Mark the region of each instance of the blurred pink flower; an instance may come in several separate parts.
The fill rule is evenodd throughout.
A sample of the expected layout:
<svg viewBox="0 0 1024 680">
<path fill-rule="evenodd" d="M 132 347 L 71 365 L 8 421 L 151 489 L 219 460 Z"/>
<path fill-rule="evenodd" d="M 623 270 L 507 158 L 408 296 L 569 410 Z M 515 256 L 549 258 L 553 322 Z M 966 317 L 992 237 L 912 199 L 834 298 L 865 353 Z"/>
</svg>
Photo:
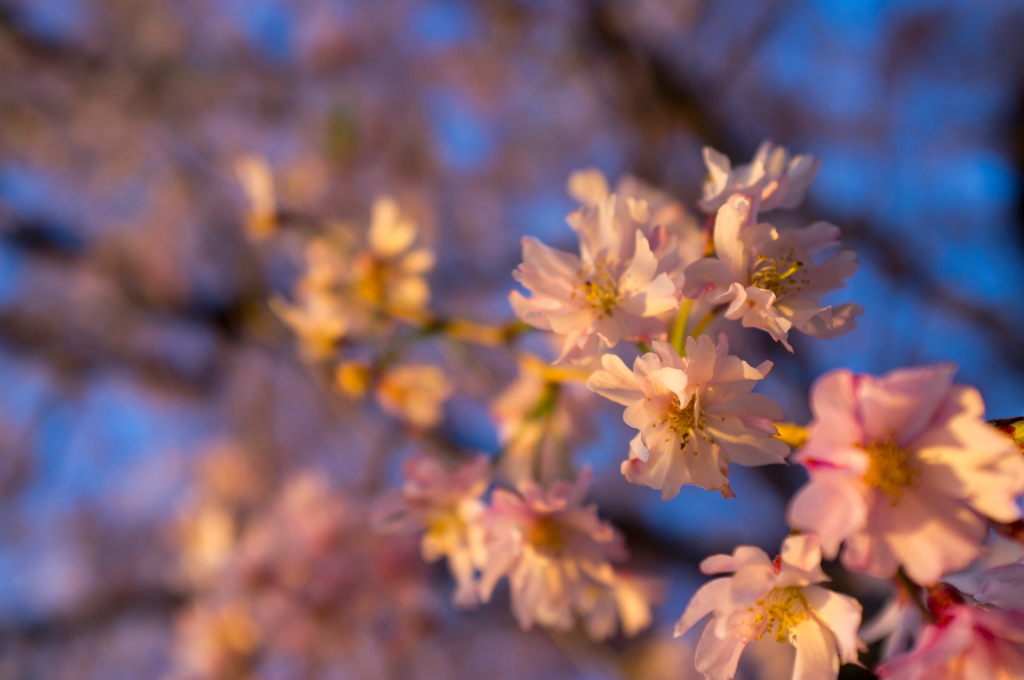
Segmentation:
<svg viewBox="0 0 1024 680">
<path fill-rule="evenodd" d="M 993 605 L 1003 609 L 1007 609 L 1024 612 L 1024 559 L 1015 563 L 992 569 L 987 572 L 987 577 L 975 594 L 975 598 L 984 603 Z"/>
<path fill-rule="evenodd" d="M 705 628 L 696 650 L 695 667 L 710 680 L 729 680 L 734 677 L 741 654 L 750 643 L 768 634 L 780 643 L 787 641 L 797 649 L 793 680 L 835 680 L 841 663 L 858 663 L 859 642 L 857 636 L 863 608 L 855 599 L 815 585 L 828 579 L 820 567 L 821 553 L 818 536 L 810 535 L 788 537 L 783 543 L 781 555 L 773 561 L 759 548 L 741 545 L 730 555 L 715 555 L 704 560 L 699 567 L 705 575 L 734 572 L 734 576 L 711 580 L 697 591 L 676 626 L 674 635 L 681 636 L 708 614 L 714 615 Z"/>
<path fill-rule="evenodd" d="M 728 338 L 721 333 L 718 348 L 708 336 L 687 339 L 686 357 L 682 357 L 667 343 L 654 341 L 653 351 L 637 358 L 631 372 L 617 356 L 609 354 L 602 357 L 603 370 L 596 371 L 587 382 L 589 389 L 627 407 L 623 417 L 625 423 L 641 431 L 630 444 L 630 458 L 621 465 L 622 472 L 630 482 L 662 490 L 662 499 L 672 499 L 686 483 L 729 494 L 728 469 L 731 462 L 751 466 L 785 462 L 789 447 L 771 436 L 777 432 L 773 424 L 784 417 L 781 408 L 768 397 L 750 393 L 757 381 L 765 377 L 773 366 L 768 360 L 756 368 L 728 353 Z"/>
<path fill-rule="evenodd" d="M 379 404 L 384 411 L 419 428 L 429 428 L 440 422 L 444 416 L 443 405 L 453 392 L 454 388 L 441 368 L 431 365 L 405 364 L 387 370 L 376 387 L 376 396 Z"/>
<path fill-rule="evenodd" d="M 751 163 L 733 168 L 727 156 L 709 147 L 704 147 L 703 154 L 708 175 L 702 188 L 703 197 L 699 204 L 706 213 L 714 213 L 725 204 L 734 194 L 743 194 L 761 199 L 761 209 L 767 211 L 776 208 L 795 208 L 802 203 L 807 189 L 816 177 L 820 167 L 820 160 L 808 154 L 791 157 L 784 147 L 765 141 L 761 145 Z"/>
<path fill-rule="evenodd" d="M 848 303 L 835 308 L 821 305 L 820 298 L 826 294 L 845 287 L 845 280 L 853 276 L 859 266 L 854 249 L 842 249 L 823 262 L 815 264 L 813 256 L 820 251 L 839 245 L 840 228 L 822 221 L 805 228 L 778 231 L 769 223 L 756 223 L 758 204 L 751 196 L 736 194 L 717 213 L 714 230 L 714 240 L 717 258 L 703 258 L 687 267 L 683 296 L 694 299 L 702 298 L 716 305 L 728 305 L 724 317 L 741 321 L 743 326 L 763 329 L 792 352 L 787 333 L 793 328 L 818 338 L 838 337 L 852 330 L 863 310 L 859 305 Z"/>
<path fill-rule="evenodd" d="M 497 427 L 499 444 L 503 447 L 497 472 L 501 477 L 515 484 L 524 479 L 533 478 L 542 482 L 563 477 L 571 471 L 571 448 L 585 442 L 593 433 L 593 404 L 596 398 L 579 380 L 587 376 L 583 369 L 550 366 L 534 357 L 522 357 L 519 362 L 519 375 L 494 399 L 489 410 L 490 417 Z M 567 380 L 565 373 L 570 370 L 578 374 L 573 381 Z"/>
<path fill-rule="evenodd" d="M 595 203 L 586 203 L 566 218 L 580 240 L 580 256 L 551 249 L 533 237 L 523 238 L 523 262 L 514 273 L 514 277 L 533 294 L 529 299 L 517 291 L 510 293 L 509 300 L 517 315 L 527 324 L 565 337 L 558 361 L 578 363 L 594 356 L 604 346 L 613 347 L 620 341 L 646 341 L 666 335 L 665 325 L 657 316 L 678 308 L 680 296 L 672 280 L 660 267 L 659 261 L 641 227 L 651 216 L 647 202 L 607 194 Z M 595 198 L 597 189 L 590 189 Z"/>
<path fill-rule="evenodd" d="M 843 540 L 847 542 L 842 557 L 845 567 L 881 578 L 892 576 L 901 564 L 913 581 L 932 586 L 944 575 L 966 567 L 979 553 L 979 546 L 989 530 L 989 518 L 1006 523 L 1021 517 L 1015 500 L 1024 490 L 1024 459 L 1014 443 L 983 421 L 984 405 L 976 389 L 951 383 L 956 366 L 948 363 L 893 371 L 881 377 L 854 374 L 847 370 L 836 370 L 819 379 L 811 391 L 812 423 L 797 459 L 807 467 L 812 478 L 792 500 L 788 514 L 791 525 L 820 533 L 826 557 L 835 557 Z"/>
<path fill-rule="evenodd" d="M 959 603 L 947 606 L 940 614 L 938 623 L 926 626 L 916 647 L 910 652 L 882 665 L 875 671 L 880 678 L 895 680 L 1010 680 L 1024 677 L 1024 613 L 990 609 Z"/>
<path fill-rule="evenodd" d="M 382 530 L 391 532 L 426 531 L 421 540 L 421 549 L 424 560 L 431 562 L 446 557 L 449 569 L 456 583 L 453 600 L 460 608 L 478 605 L 476 571 L 484 561 L 482 528 L 478 522 L 485 507 L 481 500 L 490 483 L 490 462 L 484 455 L 453 469 L 448 469 L 434 458 L 423 454 L 417 454 L 403 461 L 404 484 L 400 490 L 386 495 L 377 502 L 374 509 L 374 524 Z"/>
<path fill-rule="evenodd" d="M 570 630 L 574 624 L 574 613 L 599 617 L 595 603 L 587 601 L 586 589 L 610 585 L 610 561 L 625 559 L 626 553 L 622 537 L 611 525 L 598 519 L 596 505 L 582 506 L 591 478 L 590 470 L 585 470 L 575 482 L 556 481 L 545 489 L 530 481 L 520 482 L 518 494 L 500 489 L 494 492 L 491 506 L 484 514 L 486 557 L 480 584 L 482 599 L 488 602 L 498 581 L 505 576 L 509 578 L 512 611 L 521 627 L 526 630 L 537 624 L 563 631 Z"/>
</svg>

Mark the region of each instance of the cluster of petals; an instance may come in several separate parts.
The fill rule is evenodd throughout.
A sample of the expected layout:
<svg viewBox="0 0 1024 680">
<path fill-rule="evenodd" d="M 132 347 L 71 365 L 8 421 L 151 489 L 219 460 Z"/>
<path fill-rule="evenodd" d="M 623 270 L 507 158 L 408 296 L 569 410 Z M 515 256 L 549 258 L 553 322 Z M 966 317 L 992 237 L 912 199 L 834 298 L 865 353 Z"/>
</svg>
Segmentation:
<svg viewBox="0 0 1024 680">
<path fill-rule="evenodd" d="M 632 176 L 622 176 L 616 186 L 614 194 L 628 209 L 623 221 L 627 228 L 639 230 L 648 239 L 650 247 L 658 263 L 658 273 L 666 273 L 677 287 L 682 287 L 684 268 L 702 256 L 706 247 L 706 239 L 694 215 L 672 197 Z M 597 206 L 611 194 L 606 177 L 598 170 L 592 168 L 571 173 L 568 184 L 568 193 L 583 206 Z"/>
<path fill-rule="evenodd" d="M 603 369 L 592 374 L 587 384 L 590 389 L 625 407 L 624 422 L 640 431 L 630 444 L 630 458 L 621 465 L 622 472 L 630 482 L 662 490 L 662 498 L 669 499 L 677 495 L 682 485 L 691 484 L 729 495 L 728 470 L 730 463 L 753 466 L 784 462 L 789 447 L 772 436 L 778 432 L 772 423 L 782 420 L 782 409 L 768 397 L 750 393 L 756 383 L 767 375 L 773 365 L 768 360 L 755 368 L 729 353 L 728 338 L 721 333 L 717 347 L 708 336 L 687 339 L 686 357 L 680 357 L 671 345 L 658 341 L 653 342 L 653 351 L 636 359 L 631 371 L 616 355 L 606 354 L 602 359 Z"/>
<path fill-rule="evenodd" d="M 544 488 L 531 481 L 520 482 L 517 493 L 501 489 L 493 491 L 492 503 L 482 517 L 486 558 L 480 578 L 480 593 L 484 601 L 489 600 L 499 579 L 508 577 L 513 615 L 524 630 L 536 624 L 562 631 L 570 630 L 579 616 L 592 636 L 599 639 L 615 632 L 615 618 L 622 620 L 624 632 L 633 633 L 650 620 L 649 605 L 643 589 L 615 572 L 610 562 L 626 559 L 626 553 L 622 537 L 611 525 L 598 519 L 595 505 L 582 505 L 592 478 L 587 469 L 575 482 L 557 481 Z"/>
<path fill-rule="evenodd" d="M 649 228 L 652 218 L 652 206 L 642 198 L 608 193 L 604 178 L 590 172 L 572 177 L 569 189 L 585 202 L 566 219 L 579 238 L 580 256 L 550 248 L 531 236 L 523 239 L 523 261 L 513 275 L 531 294 L 529 298 L 514 290 L 509 297 L 513 309 L 524 322 L 564 337 L 559 360 L 577 363 L 593 357 L 604 348 L 613 347 L 621 340 L 633 342 L 665 337 L 667 328 L 660 316 L 679 308 L 679 292 L 670 274 L 681 277 L 679 233 L 670 236 L 669 228 L 683 224 L 677 220 L 658 229 Z"/>
<path fill-rule="evenodd" d="M 299 338 L 304 353 L 310 358 L 318 359 L 331 355 L 340 339 L 365 335 L 377 318 L 385 316 L 416 319 L 421 317 L 430 297 L 429 287 L 424 276 L 434 265 L 434 255 L 427 248 L 412 248 L 418 233 L 417 224 L 402 213 L 394 200 L 384 197 L 374 202 L 366 249 L 354 256 L 340 234 L 311 239 L 306 248 L 306 271 L 297 284 L 293 304 L 278 296 L 271 300 L 271 308 Z"/>
<path fill-rule="evenodd" d="M 709 147 L 703 148 L 703 158 L 709 174 L 702 188 L 701 209 L 708 213 L 713 213 L 727 203 L 732 195 L 741 194 L 755 197 L 761 201 L 762 211 L 777 208 L 791 209 L 800 206 L 807 190 L 816 177 L 820 166 L 820 160 L 808 154 L 791 156 L 785 148 L 766 141 L 760 146 L 751 163 L 733 168 L 727 156 Z"/>
<path fill-rule="evenodd" d="M 812 422 L 808 426 L 808 438 L 796 458 L 809 469 L 811 479 L 793 499 L 788 512 L 791 525 L 821 534 L 826 557 L 834 558 L 843 542 L 842 561 L 849 570 L 890 578 L 901 565 L 914 582 L 933 586 L 946 574 L 965 568 L 979 553 L 979 547 L 989 531 L 990 521 L 1011 522 L 1021 517 L 1016 500 L 1024 490 L 1024 459 L 1014 443 L 984 421 L 984 404 L 977 389 L 952 383 L 956 366 L 947 363 L 892 371 L 881 377 L 836 370 L 820 378 L 811 391 Z"/>
<path fill-rule="evenodd" d="M 794 328 L 814 337 L 829 338 L 840 336 L 852 330 L 863 310 L 858 304 L 846 303 L 835 308 L 820 304 L 824 295 L 842 288 L 859 266 L 854 249 L 840 249 L 827 259 L 816 263 L 814 257 L 823 251 L 834 250 L 839 244 L 840 228 L 822 221 L 805 228 L 778 231 L 771 223 L 757 223 L 758 199 L 745 194 L 735 194 L 718 210 L 714 227 L 714 241 L 717 257 L 698 260 L 687 267 L 682 292 L 686 298 L 705 300 L 713 305 L 726 305 L 724 316 L 728 319 L 742 321 L 742 326 L 763 329 L 792 352 L 788 339 L 789 331 Z"/>
<path fill-rule="evenodd" d="M 482 498 L 490 484 L 490 462 L 486 457 L 480 456 L 451 470 L 433 457 L 419 453 L 404 461 L 402 470 L 404 482 L 400 491 L 381 497 L 374 510 L 374 522 L 381 530 L 391 532 L 412 532 L 425 530 L 421 542 L 421 552 L 425 561 L 432 562 L 445 557 L 456 586 L 452 602 L 461 607 L 471 607 L 478 604 L 476 572 L 484 562 L 482 530 L 479 521 L 484 509 Z"/>
<path fill-rule="evenodd" d="M 1010 680 L 1024 677 L 1024 613 L 976 606 L 968 603 L 957 603 L 944 607 L 938 617 L 938 621 L 925 627 L 914 649 L 881 665 L 875 672 L 883 680 Z"/>
<path fill-rule="evenodd" d="M 781 643 L 790 642 L 796 650 L 793 680 L 835 680 L 841 663 L 858 663 L 859 642 L 857 632 L 862 616 L 862 606 L 852 598 L 815 585 L 829 579 L 820 568 L 821 554 L 818 538 L 812 534 L 788 537 L 783 543 L 780 556 L 773 560 L 761 549 L 749 546 L 738 546 L 731 555 L 718 555 L 706 558 L 699 567 L 704 574 L 734 573 L 732 577 L 715 578 L 697 591 L 676 626 L 675 634 L 680 637 L 708 614 L 714 615 L 704 630 L 696 650 L 695 666 L 709 680 L 729 680 L 735 676 L 740 656 L 750 643 L 767 635 Z"/>
<path fill-rule="evenodd" d="M 403 364 L 386 371 L 378 383 L 376 390 L 377 401 L 384 411 L 419 428 L 433 427 L 443 419 L 443 403 L 453 394 L 454 388 L 443 370 L 435 365 Z"/>
<path fill-rule="evenodd" d="M 519 376 L 505 388 L 492 402 L 489 413 L 497 428 L 498 441 L 502 448 L 498 471 L 503 478 L 515 483 L 523 479 L 534 478 L 544 481 L 566 476 L 571 471 L 566 469 L 570 463 L 565 454 L 568 443 L 578 444 L 586 439 L 590 430 L 593 394 L 577 381 L 564 381 L 559 368 L 549 366 L 533 357 L 527 357 L 519 362 Z"/>
</svg>

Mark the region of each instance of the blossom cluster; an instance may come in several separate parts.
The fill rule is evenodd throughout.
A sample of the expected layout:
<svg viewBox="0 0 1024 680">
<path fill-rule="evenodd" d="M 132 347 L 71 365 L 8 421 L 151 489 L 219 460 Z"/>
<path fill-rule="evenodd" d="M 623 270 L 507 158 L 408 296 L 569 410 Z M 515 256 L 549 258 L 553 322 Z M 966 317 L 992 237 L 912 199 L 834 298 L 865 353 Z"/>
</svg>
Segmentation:
<svg viewBox="0 0 1024 680">
<path fill-rule="evenodd" d="M 271 304 L 311 362 L 333 362 L 336 387 L 356 399 L 374 387 L 380 409 L 408 423 L 423 439 L 402 467 L 402 487 L 378 499 L 372 521 L 379 532 L 418 537 L 422 559 L 445 560 L 455 585 L 452 601 L 463 609 L 490 602 L 499 583 L 507 579 L 512 613 L 519 626 L 567 631 L 580 624 L 592 640 L 634 634 L 651 623 L 659 583 L 622 567 L 628 557 L 623 536 L 585 500 L 593 475 L 572 462 L 570 446 L 584 438 L 592 393 L 623 407 L 622 420 L 637 433 L 623 449 L 621 472 L 627 482 L 656 489 L 667 502 L 687 484 L 734 498 L 730 467 L 798 463 L 810 478 L 789 502 L 785 517 L 793 530 L 774 559 L 759 547 L 743 546 L 701 562 L 702 573 L 721 576 L 699 588 L 675 628 L 678 637 L 711 614 L 696 649 L 695 669 L 711 680 L 733 679 L 745 648 L 764 636 L 795 647 L 794 680 L 836 679 L 841 664 L 859 664 L 866 640 L 887 637 L 881 678 L 1024 678 L 1024 605 L 1019 595 L 1024 564 L 1000 567 L 970 596 L 948 582 L 984 554 L 986 541 L 996 531 L 1024 540 L 1020 498 L 1024 491 L 1024 456 L 1017 432 L 1001 432 L 986 421 L 979 391 L 953 382 L 956 367 L 949 363 L 898 369 L 880 377 L 838 369 L 819 377 L 810 393 L 811 421 L 805 428 L 787 423 L 779 403 L 755 391 L 774 366 L 770 360 L 754 366 L 732 352 L 744 329 L 755 329 L 794 353 L 793 331 L 823 340 L 853 331 L 864 310 L 856 303 L 826 304 L 822 298 L 844 288 L 859 266 L 855 251 L 842 245 L 840 227 L 821 221 L 795 227 L 765 214 L 800 207 L 819 169 L 821 160 L 765 142 L 750 163 L 736 167 L 712 148 L 703 152 L 708 173 L 697 208 L 707 216 L 703 221 L 681 203 L 629 176 L 612 188 L 601 172 L 590 168 L 570 175 L 567 192 L 580 204 L 566 219 L 579 242 L 578 253 L 561 251 L 526 236 L 509 303 L 520 321 L 500 327 L 431 315 L 425 275 L 434 261 L 430 251 L 412 248 L 417 226 L 388 198 L 376 202 L 366 246 L 360 253 L 337 234 L 309 241 L 305 272 L 289 302 L 277 298 Z M 440 445 L 430 430 L 444 419 L 443 403 L 457 388 L 440 366 L 406 362 L 409 348 L 438 335 L 452 342 L 505 348 L 514 357 L 520 376 L 488 405 L 501 447 L 491 458 Z M 856 599 L 820 585 L 830 580 L 820 563 L 838 558 L 847 571 L 892 581 L 898 594 L 880 621 L 861 630 L 862 606 Z M 515 341 L 528 327 L 543 331 L 553 348 L 550 361 L 527 351 Z M 265 232 L 268 217 L 250 219 Z"/>
</svg>

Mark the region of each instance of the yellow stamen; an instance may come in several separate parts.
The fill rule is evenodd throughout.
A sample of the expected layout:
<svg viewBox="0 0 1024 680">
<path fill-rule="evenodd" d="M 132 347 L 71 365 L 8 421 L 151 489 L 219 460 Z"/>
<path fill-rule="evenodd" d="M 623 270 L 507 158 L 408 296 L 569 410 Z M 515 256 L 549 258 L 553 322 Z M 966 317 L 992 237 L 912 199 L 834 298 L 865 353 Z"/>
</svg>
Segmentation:
<svg viewBox="0 0 1024 680">
<path fill-rule="evenodd" d="M 555 521 L 549 517 L 542 517 L 533 526 L 527 536 L 527 541 L 537 552 L 550 557 L 557 557 L 565 547 L 567 542 L 565 534 L 561 526 Z"/>
<path fill-rule="evenodd" d="M 897 505 L 904 488 L 913 484 L 915 478 L 920 474 L 920 470 L 912 468 L 908 460 L 908 451 L 902 448 L 890 437 L 883 442 L 875 442 L 865 447 L 869 460 L 868 470 L 864 477 L 864 481 L 870 486 L 881 490 L 889 496 L 893 506 Z"/>
<path fill-rule="evenodd" d="M 622 297 L 618 289 L 618 281 L 608 270 L 608 262 L 604 259 L 596 261 L 593 272 L 587 273 L 581 272 L 580 277 L 582 281 L 579 286 L 587 303 L 594 309 L 599 311 L 601 317 L 610 314 L 616 305 L 621 301 Z"/>
<path fill-rule="evenodd" d="M 757 636 L 759 640 L 766 634 L 772 636 L 778 642 L 783 643 L 791 640 L 795 635 L 795 627 L 808 618 L 808 603 L 802 592 L 801 588 L 794 586 L 783 588 L 774 588 L 765 599 L 758 600 L 757 605 L 764 609 L 755 618 L 755 623 L 766 621 L 764 631 Z"/>
<path fill-rule="evenodd" d="M 684 447 L 689 438 L 691 432 L 695 429 L 703 429 L 706 423 L 706 418 L 703 413 L 696 413 L 696 395 L 691 398 L 686 407 L 682 407 L 677 396 L 673 396 L 671 404 L 662 421 L 672 428 L 681 439 L 680 448 Z"/>
<path fill-rule="evenodd" d="M 758 255 L 751 274 L 751 284 L 759 288 L 770 291 L 780 298 L 790 293 L 800 292 L 802 286 L 799 284 L 809 284 L 809 279 L 798 280 L 794 277 L 803 269 L 804 265 L 802 261 L 794 259 L 794 250 L 790 248 L 787 253 L 778 259 L 770 258 L 764 255 Z"/>
</svg>

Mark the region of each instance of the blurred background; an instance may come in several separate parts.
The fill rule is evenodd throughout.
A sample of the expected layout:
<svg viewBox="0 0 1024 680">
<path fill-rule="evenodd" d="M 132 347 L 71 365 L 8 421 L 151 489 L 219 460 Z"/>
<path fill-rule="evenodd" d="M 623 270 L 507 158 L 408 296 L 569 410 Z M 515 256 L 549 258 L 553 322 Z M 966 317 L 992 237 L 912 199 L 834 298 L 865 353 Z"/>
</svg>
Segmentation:
<svg viewBox="0 0 1024 680">
<path fill-rule="evenodd" d="M 613 179 L 628 172 L 693 206 L 704 174 L 700 149 L 708 144 L 746 163 L 764 138 L 824 158 L 820 176 L 800 210 L 773 215 L 782 224 L 832 220 L 860 254 L 861 270 L 834 302 L 858 301 L 867 310 L 854 333 L 826 342 L 797 336 L 791 356 L 762 333 L 736 334 L 748 362 L 771 358 L 777 366 L 763 387 L 797 423 L 807 422 L 807 388 L 821 372 L 841 366 L 872 372 L 946 359 L 960 364 L 959 380 L 980 388 L 992 418 L 1024 414 L 1024 323 L 1019 306 L 1024 284 L 1024 40 L 1024 4 L 1010 0 L 381 0 L 0 0 L 0 407 L 0 679 L 320 678 L 691 678 L 693 639 L 671 641 L 671 625 L 702 578 L 695 563 L 744 541 L 777 551 L 786 499 L 804 478 L 797 469 L 734 469 L 735 500 L 689 487 L 669 503 L 617 473 L 630 435 L 612 404 L 591 400 L 594 436 L 578 448 L 578 462 L 594 464 L 600 512 L 624 530 L 638 568 L 665 578 L 668 590 L 654 626 L 635 640 L 592 646 L 579 636 L 520 632 L 501 598 L 473 613 L 458 612 L 447 602 L 451 584 L 442 566 L 421 564 L 414 543 L 379 543 L 345 509 L 394 482 L 397 461 L 414 447 L 378 409 L 340 405 L 297 355 L 294 338 L 266 308 L 272 293 L 288 294 L 302 268 L 301 236 L 329 219 L 365 228 L 374 197 L 389 193 L 414 212 L 439 261 L 430 278 L 435 310 L 500 324 L 513 318 L 506 300 L 524 234 L 571 251 L 576 242 L 563 217 L 576 206 L 564 191 L 569 171 L 594 165 Z M 274 508 L 297 477 L 310 483 L 295 493 L 329 518 L 339 558 L 358 587 L 302 625 L 295 649 L 332 649 L 330 664 L 292 653 L 253 669 L 209 662 L 215 639 L 237 648 L 255 647 L 263 637 L 205 600 L 206 562 L 221 548 L 219 510 L 236 520 Z M 447 405 L 442 434 L 462 447 L 493 452 L 499 447 L 487 404 L 514 377 L 515 367 L 485 356 L 492 369 L 482 377 L 454 361 L 459 390 Z M 253 154 L 266 158 L 274 174 L 283 234 L 270 245 L 247 238 L 244 223 L 249 204 L 234 172 L 236 159 Z M 889 586 L 832 571 L 839 586 L 877 611 Z M 786 677 L 776 648 L 753 652 L 742 670 L 751 679 Z"/>
</svg>

